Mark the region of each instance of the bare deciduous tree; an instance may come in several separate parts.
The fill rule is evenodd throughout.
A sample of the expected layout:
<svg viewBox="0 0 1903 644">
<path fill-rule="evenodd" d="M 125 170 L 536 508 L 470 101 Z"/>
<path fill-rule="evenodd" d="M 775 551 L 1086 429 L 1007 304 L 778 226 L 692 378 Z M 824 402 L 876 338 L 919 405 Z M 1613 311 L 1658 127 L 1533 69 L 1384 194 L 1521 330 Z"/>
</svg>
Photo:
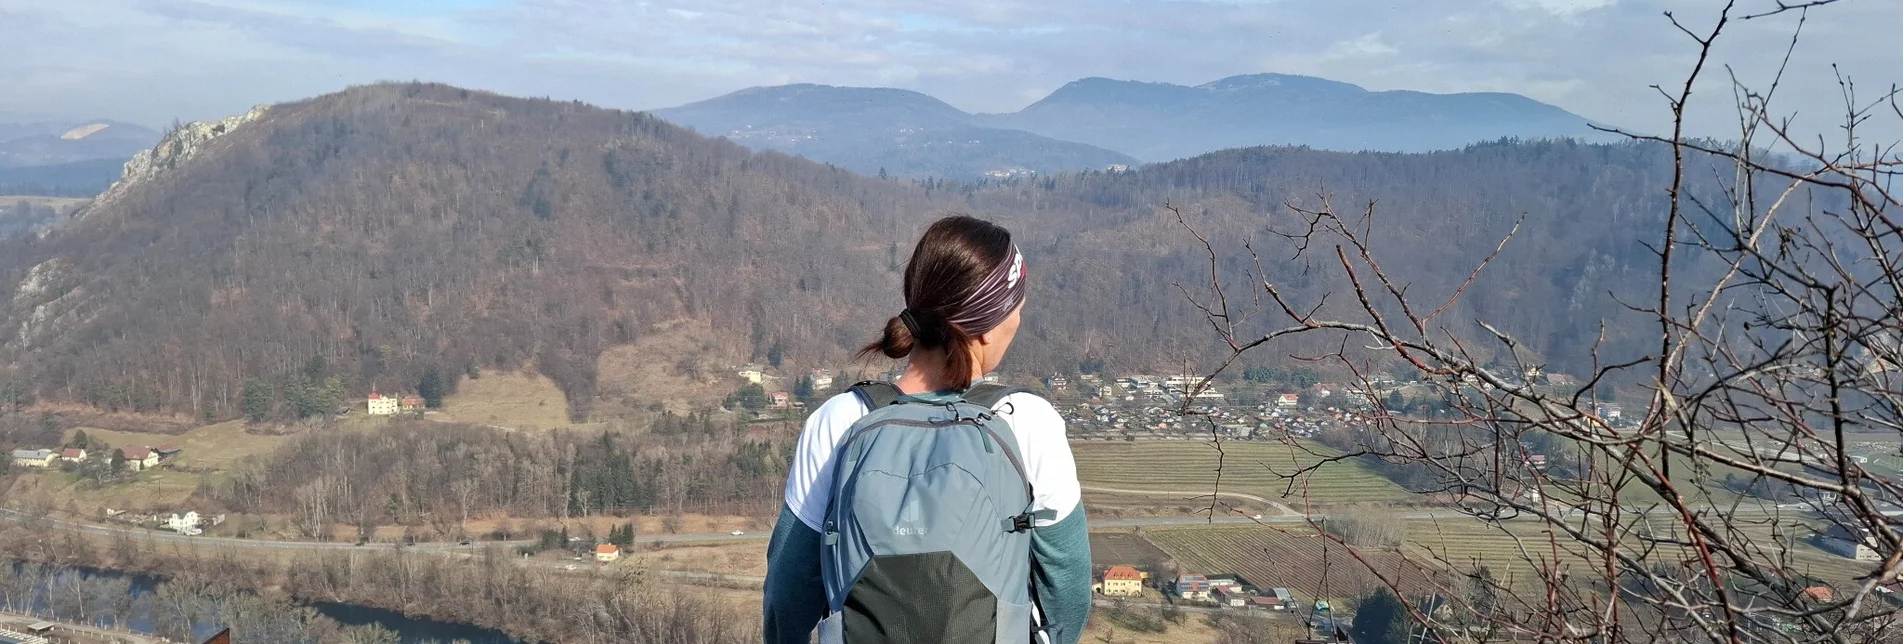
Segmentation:
<svg viewBox="0 0 1903 644">
<path fill-rule="evenodd" d="M 1858 136 L 1873 118 L 1903 119 L 1895 87 L 1870 98 L 1839 77 L 1846 109 L 1839 142 L 1803 140 L 1773 107 L 1785 66 L 1761 89 L 1730 77 L 1741 125 L 1737 141 L 1720 143 L 1688 137 L 1684 127 L 1693 91 L 1718 65 L 1711 52 L 1726 28 L 1745 20 L 1791 19 L 1794 50 L 1808 12 L 1835 2 L 1781 2 L 1753 14 L 1729 2 L 1706 27 L 1666 16 L 1696 47 L 1696 59 L 1682 86 L 1661 89 L 1674 120 L 1669 135 L 1626 135 L 1670 152 L 1672 174 L 1661 228 L 1636 233 L 1657 257 L 1641 300 L 1626 300 L 1627 314 L 1601 323 L 1622 333 L 1644 328 L 1657 339 L 1645 352 L 1616 356 L 1591 348 L 1592 373 L 1569 384 L 1545 379 L 1546 356 L 1566 348 L 1533 346 L 1497 325 L 1442 315 L 1475 288 L 1509 288 L 1519 276 L 1487 276 L 1491 256 L 1477 259 L 1463 283 L 1444 293 L 1410 288 L 1408 269 L 1382 265 L 1376 204 L 1341 210 L 1328 195 L 1289 207 L 1297 226 L 1270 226 L 1296 258 L 1327 270 L 1350 286 L 1332 298 L 1299 299 L 1266 273 L 1255 241 L 1233 251 L 1255 264 L 1248 296 L 1223 281 L 1228 246 L 1202 236 L 1180 211 L 1178 217 L 1209 253 L 1211 283 L 1184 290 L 1231 352 L 1215 374 L 1251 353 L 1324 339 L 1336 351 L 1294 357 L 1324 363 L 1357 379 L 1371 420 L 1326 452 L 1289 438 L 1290 448 L 1312 450 L 1316 465 L 1279 473 L 1298 496 L 1314 472 L 1356 461 L 1372 465 L 1438 506 L 1427 520 L 1475 522 L 1512 544 L 1512 561 L 1476 562 L 1427 548 L 1391 550 L 1423 574 L 1404 576 L 1365 557 L 1374 550 L 1310 515 L 1311 531 L 1332 541 L 1406 599 L 1419 636 L 1435 639 L 1531 639 L 1543 641 L 1877 641 L 1896 634 L 1889 590 L 1903 566 L 1897 474 L 1866 461 L 1896 456 L 1903 414 L 1903 228 L 1893 183 L 1903 165 L 1895 144 L 1875 144 Z M 1414 415 L 1385 408 L 1376 377 L 1399 362 L 1448 407 L 1444 414 Z M 1617 391 L 1644 408 L 1623 414 L 1603 397 Z M 1501 249 L 1511 244 L 1519 225 L 1501 233 Z"/>
</svg>

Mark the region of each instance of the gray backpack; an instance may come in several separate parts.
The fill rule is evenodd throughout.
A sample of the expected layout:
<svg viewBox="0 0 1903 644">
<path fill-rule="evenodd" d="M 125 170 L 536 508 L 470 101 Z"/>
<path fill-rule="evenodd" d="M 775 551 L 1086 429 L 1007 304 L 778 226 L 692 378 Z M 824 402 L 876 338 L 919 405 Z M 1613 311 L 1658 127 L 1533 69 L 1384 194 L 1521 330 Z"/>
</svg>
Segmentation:
<svg viewBox="0 0 1903 644">
<path fill-rule="evenodd" d="M 827 511 L 821 565 L 830 614 L 819 625 L 820 644 L 897 644 L 917 642 L 1024 644 L 1037 638 L 1038 621 L 1031 579 L 1033 521 L 1052 516 L 1050 511 L 1033 512 L 1032 493 L 1011 427 L 991 410 L 1000 400 L 1022 389 L 980 384 L 951 402 L 935 403 L 904 398 L 890 383 L 860 383 L 853 388 L 871 410 L 851 427 L 835 455 L 831 502 Z"/>
</svg>

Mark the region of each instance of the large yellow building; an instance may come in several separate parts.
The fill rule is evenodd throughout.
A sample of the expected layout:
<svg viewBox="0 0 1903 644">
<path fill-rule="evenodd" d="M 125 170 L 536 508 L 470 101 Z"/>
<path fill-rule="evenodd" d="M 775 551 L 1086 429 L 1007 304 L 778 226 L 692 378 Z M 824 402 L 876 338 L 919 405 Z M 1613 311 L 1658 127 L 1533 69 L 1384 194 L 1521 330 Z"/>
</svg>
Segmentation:
<svg viewBox="0 0 1903 644">
<path fill-rule="evenodd" d="M 1141 594 L 1142 584 L 1145 574 L 1133 567 L 1119 565 L 1108 568 L 1103 574 L 1097 586 L 1100 593 L 1107 596 L 1135 596 Z"/>
</svg>

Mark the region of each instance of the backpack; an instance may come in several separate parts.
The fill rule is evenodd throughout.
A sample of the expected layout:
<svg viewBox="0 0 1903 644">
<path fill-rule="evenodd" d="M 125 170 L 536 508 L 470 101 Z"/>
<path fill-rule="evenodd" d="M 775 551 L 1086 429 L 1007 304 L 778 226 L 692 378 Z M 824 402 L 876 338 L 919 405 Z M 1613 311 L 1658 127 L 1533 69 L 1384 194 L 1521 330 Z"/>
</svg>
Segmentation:
<svg viewBox="0 0 1903 644">
<path fill-rule="evenodd" d="M 1033 512 L 1033 495 L 1011 426 L 990 409 L 1019 388 L 979 384 L 952 401 L 937 403 L 904 399 L 892 384 L 867 382 L 852 387 L 871 411 L 852 425 L 836 452 L 820 560 L 829 613 L 819 626 L 819 644 L 899 644 L 919 642 L 1022 644 L 1040 640 L 1032 582 L 1032 532 L 1036 519 L 1054 516 L 1049 510 Z"/>
</svg>

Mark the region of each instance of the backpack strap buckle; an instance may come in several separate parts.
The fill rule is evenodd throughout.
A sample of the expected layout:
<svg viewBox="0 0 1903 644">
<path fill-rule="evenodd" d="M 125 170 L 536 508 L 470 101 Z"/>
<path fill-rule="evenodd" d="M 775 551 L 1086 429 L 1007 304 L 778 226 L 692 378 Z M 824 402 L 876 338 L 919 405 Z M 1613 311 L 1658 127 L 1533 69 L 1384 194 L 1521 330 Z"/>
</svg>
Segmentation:
<svg viewBox="0 0 1903 644">
<path fill-rule="evenodd" d="M 1034 529 L 1036 520 L 1050 520 L 1055 519 L 1056 514 L 1054 510 L 1048 509 L 1041 509 L 1033 511 L 1029 511 L 1013 516 L 1005 518 L 1002 522 L 1002 526 L 1007 533 L 1016 533 L 1028 531 Z"/>
</svg>

